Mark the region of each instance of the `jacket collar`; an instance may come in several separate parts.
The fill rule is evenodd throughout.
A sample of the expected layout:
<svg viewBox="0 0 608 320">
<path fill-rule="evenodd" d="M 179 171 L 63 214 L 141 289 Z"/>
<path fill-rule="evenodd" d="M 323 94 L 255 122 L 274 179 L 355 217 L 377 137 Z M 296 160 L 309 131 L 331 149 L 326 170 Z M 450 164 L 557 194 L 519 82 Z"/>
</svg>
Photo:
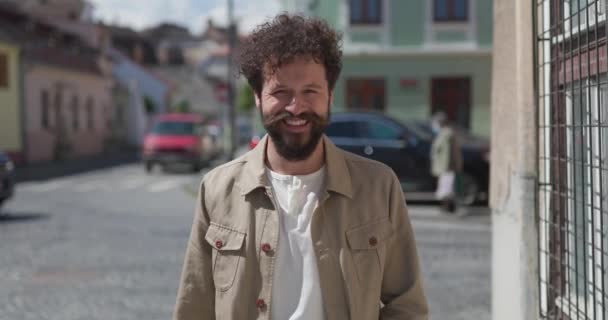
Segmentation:
<svg viewBox="0 0 608 320">
<path fill-rule="evenodd" d="M 344 152 L 336 146 L 324 135 L 322 139 L 325 149 L 325 163 L 327 167 L 327 190 L 341 194 L 352 199 L 352 185 L 350 173 L 345 158 Z M 245 162 L 243 174 L 239 185 L 242 195 L 247 195 L 256 189 L 269 187 L 270 183 L 267 178 L 265 171 L 266 167 L 265 165 L 266 149 L 269 138 L 266 134 L 254 149 L 247 153 L 244 157 Z"/>
</svg>

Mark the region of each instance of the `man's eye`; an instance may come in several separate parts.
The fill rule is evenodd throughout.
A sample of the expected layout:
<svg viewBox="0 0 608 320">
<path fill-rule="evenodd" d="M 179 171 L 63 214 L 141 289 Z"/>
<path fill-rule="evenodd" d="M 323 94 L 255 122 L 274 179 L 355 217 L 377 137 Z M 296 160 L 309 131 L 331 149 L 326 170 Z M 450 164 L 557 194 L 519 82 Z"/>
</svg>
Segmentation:
<svg viewBox="0 0 608 320">
<path fill-rule="evenodd" d="M 305 93 L 308 94 L 314 94 L 318 92 L 316 90 L 308 89 L 310 90 L 306 90 Z"/>
</svg>

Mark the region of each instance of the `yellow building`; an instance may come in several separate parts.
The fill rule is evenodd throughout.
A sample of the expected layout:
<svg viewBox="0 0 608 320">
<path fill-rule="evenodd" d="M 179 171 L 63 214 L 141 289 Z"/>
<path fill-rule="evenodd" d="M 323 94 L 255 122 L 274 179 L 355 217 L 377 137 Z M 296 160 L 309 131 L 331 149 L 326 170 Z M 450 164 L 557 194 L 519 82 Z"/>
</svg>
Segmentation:
<svg viewBox="0 0 608 320">
<path fill-rule="evenodd" d="M 19 74 L 19 61 L 20 57 L 19 52 L 19 48 L 8 43 L 0 41 L 0 149 L 7 152 L 14 157 L 17 162 L 21 161 L 23 148 L 22 141 L 22 124 L 20 112 L 21 98 L 21 82 Z"/>
</svg>

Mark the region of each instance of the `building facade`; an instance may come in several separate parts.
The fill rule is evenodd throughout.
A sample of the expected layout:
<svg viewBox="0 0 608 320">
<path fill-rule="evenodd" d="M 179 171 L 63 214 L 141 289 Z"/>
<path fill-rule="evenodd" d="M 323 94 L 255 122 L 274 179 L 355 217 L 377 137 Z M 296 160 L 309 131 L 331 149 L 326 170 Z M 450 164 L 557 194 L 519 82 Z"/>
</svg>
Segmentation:
<svg viewBox="0 0 608 320">
<path fill-rule="evenodd" d="M 561 0 L 495 0 L 495 39 L 494 74 L 492 102 L 492 185 L 491 202 L 493 213 L 493 319 L 608 319 L 607 271 L 608 261 L 608 64 L 606 28 L 606 1 L 596 0 L 565 1 Z"/>
<path fill-rule="evenodd" d="M 336 85 L 334 110 L 367 109 L 383 111 L 399 119 L 427 119 L 436 111 L 444 111 L 459 126 L 470 129 L 474 133 L 485 136 L 490 135 L 490 98 L 492 55 L 492 0 L 424 0 L 409 1 L 387 0 L 311 1 L 283 0 L 285 10 L 321 17 L 343 33 L 343 47 L 344 53 L 342 77 Z"/>
<path fill-rule="evenodd" d="M 14 43 L 0 41 L 0 139 L 0 149 L 6 152 L 18 163 L 22 162 L 23 156 L 23 142 L 22 135 L 23 131 L 22 127 L 21 100 L 22 86 L 20 74 L 20 48 Z"/>
<path fill-rule="evenodd" d="M 11 81 L 14 85 L 22 84 L 16 106 L 19 112 L 11 112 L 12 118 L 20 117 L 12 126 L 20 126 L 20 132 L 22 163 L 33 163 L 98 154 L 104 151 L 113 112 L 113 104 L 111 98 L 112 80 L 108 66 L 99 50 L 89 46 L 76 35 L 65 32 L 43 19 L 29 14 L 9 3 L 0 5 L 0 38 L 4 42 L 12 43 L 19 48 L 19 68 L 15 69 L 15 62 L 11 63 Z M 5 113 L 13 107 L 7 104 L 8 108 L 2 108 Z M 14 53 L 11 60 L 16 61 Z M 11 101 L 15 101 L 15 92 Z"/>
</svg>

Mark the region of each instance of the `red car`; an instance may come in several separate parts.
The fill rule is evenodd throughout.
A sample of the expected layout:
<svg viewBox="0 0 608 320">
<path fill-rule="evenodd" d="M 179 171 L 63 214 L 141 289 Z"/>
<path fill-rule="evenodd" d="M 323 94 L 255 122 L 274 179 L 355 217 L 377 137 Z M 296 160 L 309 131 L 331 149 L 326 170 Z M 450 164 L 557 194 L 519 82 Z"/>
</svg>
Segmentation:
<svg viewBox="0 0 608 320">
<path fill-rule="evenodd" d="M 157 116 L 151 129 L 145 138 L 142 157 L 144 162 L 146 171 L 150 172 L 155 164 L 160 164 L 165 168 L 168 164 L 181 163 L 189 164 L 194 172 L 198 172 L 214 155 L 209 138 L 204 129 L 202 116 L 195 114 L 189 114 L 177 113 Z"/>
</svg>

